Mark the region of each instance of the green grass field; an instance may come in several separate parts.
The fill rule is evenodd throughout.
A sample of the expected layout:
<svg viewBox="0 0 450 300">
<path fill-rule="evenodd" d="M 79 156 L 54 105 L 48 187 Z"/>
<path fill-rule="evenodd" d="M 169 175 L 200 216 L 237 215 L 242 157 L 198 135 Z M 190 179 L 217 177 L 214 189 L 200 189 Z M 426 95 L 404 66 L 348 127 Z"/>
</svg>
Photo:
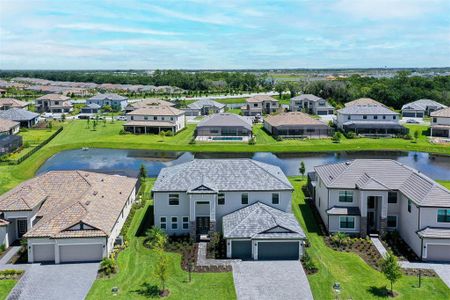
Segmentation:
<svg viewBox="0 0 450 300">
<path fill-rule="evenodd" d="M 15 285 L 16 284 L 16 280 L 8 279 L 10 280 L 0 280 L 0 299 L 6 299 L 9 294 Z"/>
</svg>

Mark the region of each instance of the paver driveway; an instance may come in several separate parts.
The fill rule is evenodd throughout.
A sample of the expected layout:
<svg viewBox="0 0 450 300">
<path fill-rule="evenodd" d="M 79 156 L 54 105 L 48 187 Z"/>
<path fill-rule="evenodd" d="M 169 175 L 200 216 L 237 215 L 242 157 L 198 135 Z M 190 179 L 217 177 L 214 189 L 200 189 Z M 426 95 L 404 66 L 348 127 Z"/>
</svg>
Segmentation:
<svg viewBox="0 0 450 300">
<path fill-rule="evenodd" d="M 245 262 L 238 262 L 233 264 L 233 276 L 238 300 L 256 299 L 261 300 L 268 299 L 272 300 L 279 299 L 285 300 L 298 299 L 313 299 L 308 280 L 304 271 L 299 261 L 249 261 Z"/>
<path fill-rule="evenodd" d="M 25 274 L 10 293 L 8 299 L 14 299 L 26 300 L 30 299 L 37 300 L 51 300 L 55 299 L 72 300 L 81 300 L 85 298 L 96 277 L 99 263 L 82 263 L 78 264 L 71 264 L 49 265 L 31 264 Z"/>
</svg>

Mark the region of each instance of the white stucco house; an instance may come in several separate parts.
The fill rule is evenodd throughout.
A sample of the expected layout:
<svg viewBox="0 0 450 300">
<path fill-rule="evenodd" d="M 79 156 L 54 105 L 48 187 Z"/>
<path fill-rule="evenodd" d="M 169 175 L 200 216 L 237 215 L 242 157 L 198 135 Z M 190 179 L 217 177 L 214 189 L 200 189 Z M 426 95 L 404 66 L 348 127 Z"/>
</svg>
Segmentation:
<svg viewBox="0 0 450 300">
<path fill-rule="evenodd" d="M 433 137 L 440 137 L 449 138 L 450 140 L 450 108 L 444 108 L 446 109 L 441 109 L 433 112 L 430 114 L 431 118 L 431 124 L 430 135 Z"/>
<path fill-rule="evenodd" d="M 23 183 L 6 193 L 0 196 L 0 243 L 8 247 L 14 242 L 23 238 L 27 240 L 29 262 L 46 262 L 57 263 L 98 261 L 110 254 L 113 249 L 115 242 L 128 215 L 135 198 L 137 179 L 115 175 L 111 175 L 82 171 L 52 171 L 38 176 Z"/>
<path fill-rule="evenodd" d="M 162 131 L 170 131 L 174 134 L 185 128 L 186 124 L 184 111 L 171 106 L 166 106 L 159 105 L 155 106 L 148 106 L 144 108 L 139 108 L 126 114 L 127 122 L 123 125 L 125 130 L 136 134 L 159 133 Z"/>
<path fill-rule="evenodd" d="M 396 230 L 419 258 L 428 261 L 450 261 L 450 191 L 444 187 L 421 173 L 394 160 L 376 159 L 357 159 L 352 161 L 316 166 L 313 173 L 308 174 L 310 191 L 313 196 L 314 203 L 329 233 L 342 232 L 363 236 L 374 233 L 382 234 L 389 230 Z"/>
<path fill-rule="evenodd" d="M 193 161 L 166 168 L 161 171 L 152 190 L 154 204 L 155 226 L 163 229 L 170 235 L 180 235 L 189 234 L 194 238 L 216 231 L 223 233 L 227 246 L 227 256 L 231 258 L 250 259 L 299 259 L 303 253 L 303 243 L 305 236 L 291 211 L 293 187 L 279 167 L 248 159 L 194 159 Z"/>
</svg>

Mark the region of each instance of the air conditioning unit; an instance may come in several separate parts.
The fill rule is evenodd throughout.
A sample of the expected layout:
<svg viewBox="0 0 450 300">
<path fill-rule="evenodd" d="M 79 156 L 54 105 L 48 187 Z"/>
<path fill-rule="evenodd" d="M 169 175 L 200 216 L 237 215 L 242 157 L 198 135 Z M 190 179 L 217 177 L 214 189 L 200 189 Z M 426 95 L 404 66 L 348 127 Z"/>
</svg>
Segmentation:
<svg viewBox="0 0 450 300">
<path fill-rule="evenodd" d="M 122 246 L 124 242 L 123 236 L 119 235 L 121 236 L 119 236 L 115 239 L 114 246 Z"/>
</svg>

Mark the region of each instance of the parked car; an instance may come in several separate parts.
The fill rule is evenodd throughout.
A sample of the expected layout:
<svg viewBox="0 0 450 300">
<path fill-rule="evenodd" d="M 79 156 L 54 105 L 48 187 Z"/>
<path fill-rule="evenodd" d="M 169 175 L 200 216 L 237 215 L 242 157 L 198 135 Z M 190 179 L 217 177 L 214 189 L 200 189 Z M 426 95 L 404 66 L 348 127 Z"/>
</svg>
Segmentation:
<svg viewBox="0 0 450 300">
<path fill-rule="evenodd" d="M 126 121 L 127 120 L 126 116 L 118 116 L 117 115 L 116 120 L 121 121 Z"/>
<path fill-rule="evenodd" d="M 417 120 L 413 119 L 409 119 L 405 122 L 411 124 L 419 124 L 421 123 Z"/>
</svg>

